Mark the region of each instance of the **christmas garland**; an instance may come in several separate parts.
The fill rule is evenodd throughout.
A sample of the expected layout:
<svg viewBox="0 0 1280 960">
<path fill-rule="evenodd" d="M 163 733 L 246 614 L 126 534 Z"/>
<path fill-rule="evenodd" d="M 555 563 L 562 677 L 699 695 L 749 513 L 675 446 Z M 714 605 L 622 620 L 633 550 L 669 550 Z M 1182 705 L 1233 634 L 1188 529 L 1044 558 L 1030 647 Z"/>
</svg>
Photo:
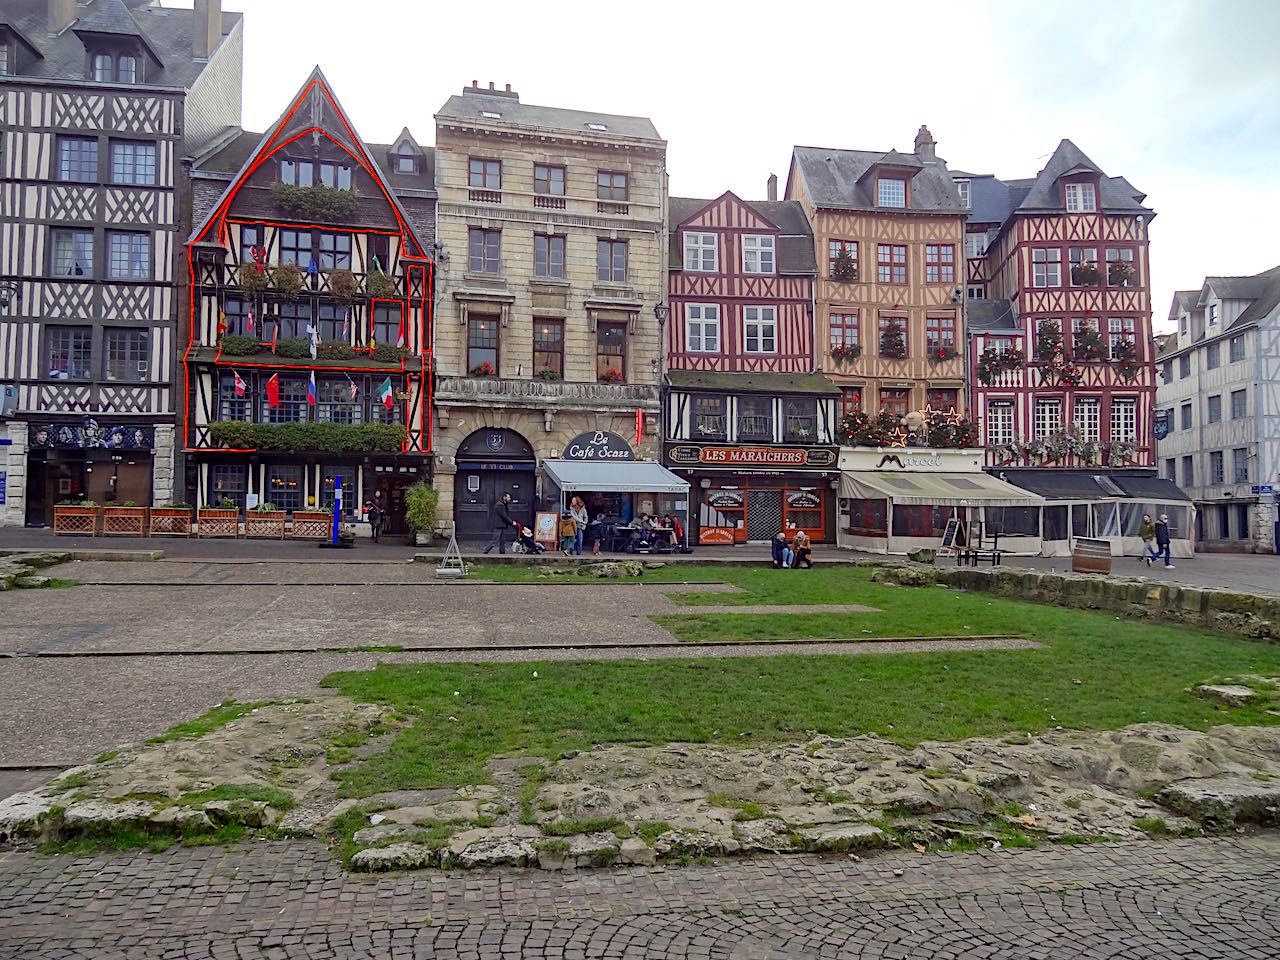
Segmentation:
<svg viewBox="0 0 1280 960">
<path fill-rule="evenodd" d="M 839 344 L 831 348 L 830 355 L 834 361 L 840 364 L 851 362 L 857 360 L 862 354 L 862 349 L 860 344 Z"/>
<path fill-rule="evenodd" d="M 1122 340 L 1116 345 L 1112 359 L 1117 365 L 1117 369 L 1121 378 L 1126 381 L 1133 380 L 1141 370 L 1141 365 L 1138 356 L 1136 344 L 1128 340 Z"/>
</svg>

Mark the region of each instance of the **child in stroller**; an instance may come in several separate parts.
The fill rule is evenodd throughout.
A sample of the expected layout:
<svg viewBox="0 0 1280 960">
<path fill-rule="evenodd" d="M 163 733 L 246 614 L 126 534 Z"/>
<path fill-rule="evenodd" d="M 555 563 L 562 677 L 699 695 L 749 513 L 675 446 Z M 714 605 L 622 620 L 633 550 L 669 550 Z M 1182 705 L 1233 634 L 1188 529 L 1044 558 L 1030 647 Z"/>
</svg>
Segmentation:
<svg viewBox="0 0 1280 960">
<path fill-rule="evenodd" d="M 512 547 L 514 553 L 540 554 L 545 552 L 545 546 L 535 540 L 531 529 L 525 526 L 521 526 L 515 543 Z"/>
</svg>

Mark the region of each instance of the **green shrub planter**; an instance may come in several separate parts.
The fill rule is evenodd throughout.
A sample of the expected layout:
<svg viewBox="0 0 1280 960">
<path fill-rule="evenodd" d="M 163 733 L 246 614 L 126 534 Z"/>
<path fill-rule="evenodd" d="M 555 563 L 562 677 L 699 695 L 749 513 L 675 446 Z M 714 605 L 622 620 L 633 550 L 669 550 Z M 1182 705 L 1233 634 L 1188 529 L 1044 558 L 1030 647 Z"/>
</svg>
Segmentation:
<svg viewBox="0 0 1280 960">
<path fill-rule="evenodd" d="M 255 449 L 264 451 L 350 453 L 399 453 L 408 434 L 402 425 L 371 423 L 361 424 L 311 423 L 259 424 L 236 421 L 215 421 L 209 425 L 210 435 L 218 445 L 233 449 Z"/>
<path fill-rule="evenodd" d="M 277 206 L 290 215 L 321 221 L 349 218 L 357 210 L 358 196 L 353 190 L 345 190 L 319 184 L 303 187 L 277 182 L 272 188 L 272 197 Z"/>
</svg>

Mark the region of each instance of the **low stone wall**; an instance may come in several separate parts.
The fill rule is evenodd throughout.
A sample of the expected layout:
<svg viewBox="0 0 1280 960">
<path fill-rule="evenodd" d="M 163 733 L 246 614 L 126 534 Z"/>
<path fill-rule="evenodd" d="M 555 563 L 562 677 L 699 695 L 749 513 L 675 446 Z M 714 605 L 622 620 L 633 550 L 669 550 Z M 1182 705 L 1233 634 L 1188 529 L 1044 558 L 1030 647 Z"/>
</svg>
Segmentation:
<svg viewBox="0 0 1280 960">
<path fill-rule="evenodd" d="M 49 585 L 52 579 L 38 574 L 39 570 L 66 562 L 70 557 L 70 553 L 60 552 L 34 552 L 0 557 L 0 591 L 29 588 L 41 588 Z"/>
</svg>

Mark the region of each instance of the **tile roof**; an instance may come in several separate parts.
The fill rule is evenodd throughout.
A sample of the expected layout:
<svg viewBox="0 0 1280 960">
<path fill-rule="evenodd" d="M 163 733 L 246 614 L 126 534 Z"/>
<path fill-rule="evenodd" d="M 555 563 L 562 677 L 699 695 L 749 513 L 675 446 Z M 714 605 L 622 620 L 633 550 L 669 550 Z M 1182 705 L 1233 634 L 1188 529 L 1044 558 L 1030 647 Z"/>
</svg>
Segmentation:
<svg viewBox="0 0 1280 960">
<path fill-rule="evenodd" d="M 671 386 L 678 388 L 729 391 L 757 391 L 776 395 L 802 393 L 836 396 L 840 394 L 840 389 L 822 374 L 776 373 L 743 373 L 670 369 L 665 373 Z"/>
<path fill-rule="evenodd" d="M 658 145 L 665 145 L 651 120 L 645 118 L 521 103 L 516 95 L 469 88 L 465 94 L 451 96 L 434 116 L 438 120 L 457 120 L 484 123 L 500 122 L 504 124 L 577 133 L 594 137 L 614 137 L 653 141 Z M 603 131 L 591 129 L 588 124 L 604 124 L 607 129 Z M 482 115 L 486 112 L 500 113 L 500 118 L 487 118 Z"/>
<path fill-rule="evenodd" d="M 812 230 L 802 205 L 797 201 L 757 201 L 743 200 L 742 202 L 777 226 L 781 232 L 778 243 L 778 273 L 785 275 L 816 275 L 818 271 Z M 682 270 L 683 258 L 679 225 L 716 200 L 669 197 L 669 232 L 670 270 Z"/>
<path fill-rule="evenodd" d="M 908 158 L 896 152 L 850 150 L 797 146 L 793 148 L 793 168 L 798 174 L 811 203 L 818 208 L 862 210 L 899 213 L 966 213 L 944 161 L 920 165 L 920 169 L 911 179 L 911 206 L 905 209 L 880 207 L 872 193 L 873 185 L 865 175 L 876 165 L 889 162 L 888 157 Z"/>
</svg>

